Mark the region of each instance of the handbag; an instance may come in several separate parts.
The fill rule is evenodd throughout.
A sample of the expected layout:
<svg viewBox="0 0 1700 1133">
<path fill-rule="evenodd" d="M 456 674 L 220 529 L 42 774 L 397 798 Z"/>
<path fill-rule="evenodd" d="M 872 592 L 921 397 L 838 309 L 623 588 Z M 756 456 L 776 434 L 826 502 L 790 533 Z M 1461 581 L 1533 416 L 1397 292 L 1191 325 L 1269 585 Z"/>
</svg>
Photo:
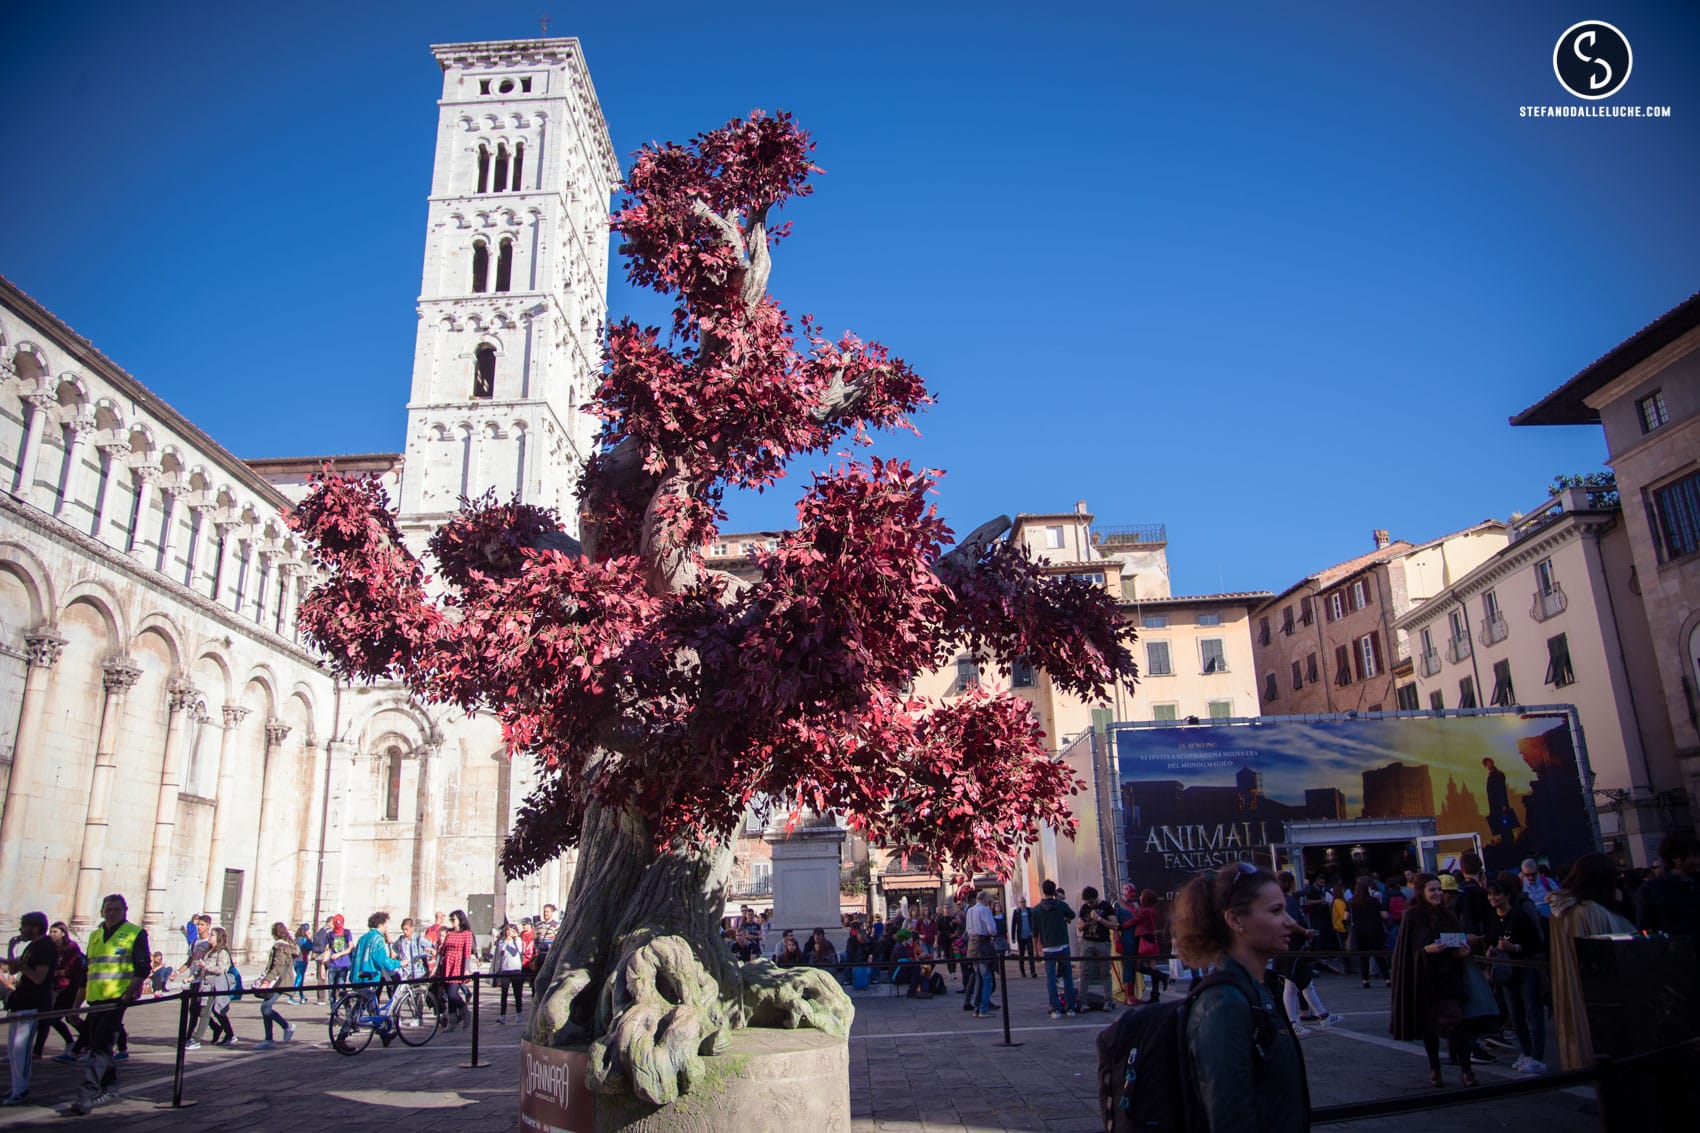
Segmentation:
<svg viewBox="0 0 1700 1133">
<path fill-rule="evenodd" d="M 1467 993 L 1463 1010 L 1464 1019 L 1498 1018 L 1499 1008 L 1488 979 L 1482 972 L 1480 966 L 1470 960 L 1464 963 L 1464 980 Z"/>
<path fill-rule="evenodd" d="M 1138 936 L 1137 955 L 1143 957 L 1155 956 L 1159 954 L 1159 950 L 1156 939 L 1151 936 Z"/>
</svg>

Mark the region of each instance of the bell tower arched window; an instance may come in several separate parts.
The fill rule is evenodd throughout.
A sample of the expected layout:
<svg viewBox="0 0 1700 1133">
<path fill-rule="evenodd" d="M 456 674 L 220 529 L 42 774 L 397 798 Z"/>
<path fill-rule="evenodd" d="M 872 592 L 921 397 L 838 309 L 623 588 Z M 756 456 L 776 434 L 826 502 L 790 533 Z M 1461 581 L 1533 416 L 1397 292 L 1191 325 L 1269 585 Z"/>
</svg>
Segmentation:
<svg viewBox="0 0 1700 1133">
<path fill-rule="evenodd" d="M 494 176 L 493 191 L 498 193 L 506 191 L 508 183 L 509 155 L 506 143 L 498 143 L 496 157 Z"/>
<path fill-rule="evenodd" d="M 522 172 L 524 153 L 523 141 L 516 142 L 512 166 L 511 185 L 512 189 L 517 192 L 522 190 Z"/>
<path fill-rule="evenodd" d="M 488 287 L 489 263 L 488 246 L 480 240 L 474 243 L 472 269 L 472 292 L 477 293 L 487 292 Z"/>
<path fill-rule="evenodd" d="M 486 344 L 478 347 L 475 353 L 474 379 L 472 395 L 473 399 L 492 399 L 494 395 L 494 385 L 496 362 L 496 355 L 493 347 Z"/>
<path fill-rule="evenodd" d="M 503 237 L 499 242 L 495 284 L 495 292 L 509 292 L 511 283 L 514 240 L 508 237 Z"/>
<path fill-rule="evenodd" d="M 388 821 L 395 821 L 399 819 L 402 773 L 402 753 L 399 747 L 391 746 L 385 751 L 385 775 L 386 781 L 384 818 Z"/>
<path fill-rule="evenodd" d="M 490 151 L 486 145 L 481 144 L 478 148 L 477 163 L 477 193 L 482 194 L 488 192 L 490 165 Z"/>
</svg>

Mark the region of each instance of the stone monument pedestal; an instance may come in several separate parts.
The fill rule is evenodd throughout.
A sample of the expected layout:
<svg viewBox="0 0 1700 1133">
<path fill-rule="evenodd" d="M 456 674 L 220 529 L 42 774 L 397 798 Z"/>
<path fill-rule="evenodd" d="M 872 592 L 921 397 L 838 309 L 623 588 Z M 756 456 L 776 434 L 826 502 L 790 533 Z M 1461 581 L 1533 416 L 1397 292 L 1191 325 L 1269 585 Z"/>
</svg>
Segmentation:
<svg viewBox="0 0 1700 1133">
<path fill-rule="evenodd" d="M 556 1051 L 532 1046 L 522 1059 L 522 1132 L 550 1128 L 576 1133 L 716 1133 L 732 1130 L 793 1130 L 811 1133 L 850 1133 L 847 1040 L 810 1029 L 747 1028 L 734 1033 L 726 1054 L 705 1058 L 706 1078 L 695 1090 L 671 1105 L 659 1107 L 627 1097 L 590 1096 L 581 1083 L 586 1060 L 584 1051 Z"/>
<path fill-rule="evenodd" d="M 841 956 L 848 938 L 839 910 L 841 851 L 847 832 L 830 816 L 810 813 L 788 832 L 782 825 L 771 825 L 763 835 L 772 852 L 773 928 L 794 930 L 800 946 L 807 948 L 807 941 L 815 928 L 823 928 Z M 765 946 L 770 955 L 778 949 L 778 938 L 771 938 Z"/>
</svg>

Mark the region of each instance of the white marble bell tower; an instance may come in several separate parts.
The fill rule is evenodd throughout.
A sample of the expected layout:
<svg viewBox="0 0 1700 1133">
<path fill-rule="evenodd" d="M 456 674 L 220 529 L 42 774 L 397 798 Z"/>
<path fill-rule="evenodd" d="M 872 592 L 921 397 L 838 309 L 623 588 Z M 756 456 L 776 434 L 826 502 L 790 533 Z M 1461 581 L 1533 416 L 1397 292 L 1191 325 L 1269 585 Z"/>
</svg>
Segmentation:
<svg viewBox="0 0 1700 1133">
<path fill-rule="evenodd" d="M 570 530 L 577 526 L 571 491 L 596 423 L 581 411 L 601 367 L 600 330 L 606 315 L 610 198 L 619 180 L 619 166 L 576 38 L 435 45 L 444 76 L 429 209 L 399 519 L 411 541 L 420 539 L 456 508 L 458 498 L 494 488 L 502 501 L 518 493 L 522 501 L 560 508 Z"/>
</svg>

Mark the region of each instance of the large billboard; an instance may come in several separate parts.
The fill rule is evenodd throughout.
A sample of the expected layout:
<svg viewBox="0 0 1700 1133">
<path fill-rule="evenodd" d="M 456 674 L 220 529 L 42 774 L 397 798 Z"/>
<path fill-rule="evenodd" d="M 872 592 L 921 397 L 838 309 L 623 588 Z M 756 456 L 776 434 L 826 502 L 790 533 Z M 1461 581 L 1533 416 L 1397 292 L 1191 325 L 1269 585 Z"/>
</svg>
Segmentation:
<svg viewBox="0 0 1700 1133">
<path fill-rule="evenodd" d="M 1523 857 L 1544 857 L 1560 865 L 1598 847 L 1585 763 L 1577 754 L 1569 711 L 1315 720 L 1270 718 L 1254 723 L 1161 728 L 1119 727 L 1113 731 L 1126 879 L 1160 893 L 1173 892 L 1192 874 L 1236 860 L 1270 861 L 1270 846 L 1283 840 L 1283 823 L 1294 820 L 1434 817 L 1437 834 L 1479 834 L 1489 870 L 1514 869 Z"/>
</svg>

